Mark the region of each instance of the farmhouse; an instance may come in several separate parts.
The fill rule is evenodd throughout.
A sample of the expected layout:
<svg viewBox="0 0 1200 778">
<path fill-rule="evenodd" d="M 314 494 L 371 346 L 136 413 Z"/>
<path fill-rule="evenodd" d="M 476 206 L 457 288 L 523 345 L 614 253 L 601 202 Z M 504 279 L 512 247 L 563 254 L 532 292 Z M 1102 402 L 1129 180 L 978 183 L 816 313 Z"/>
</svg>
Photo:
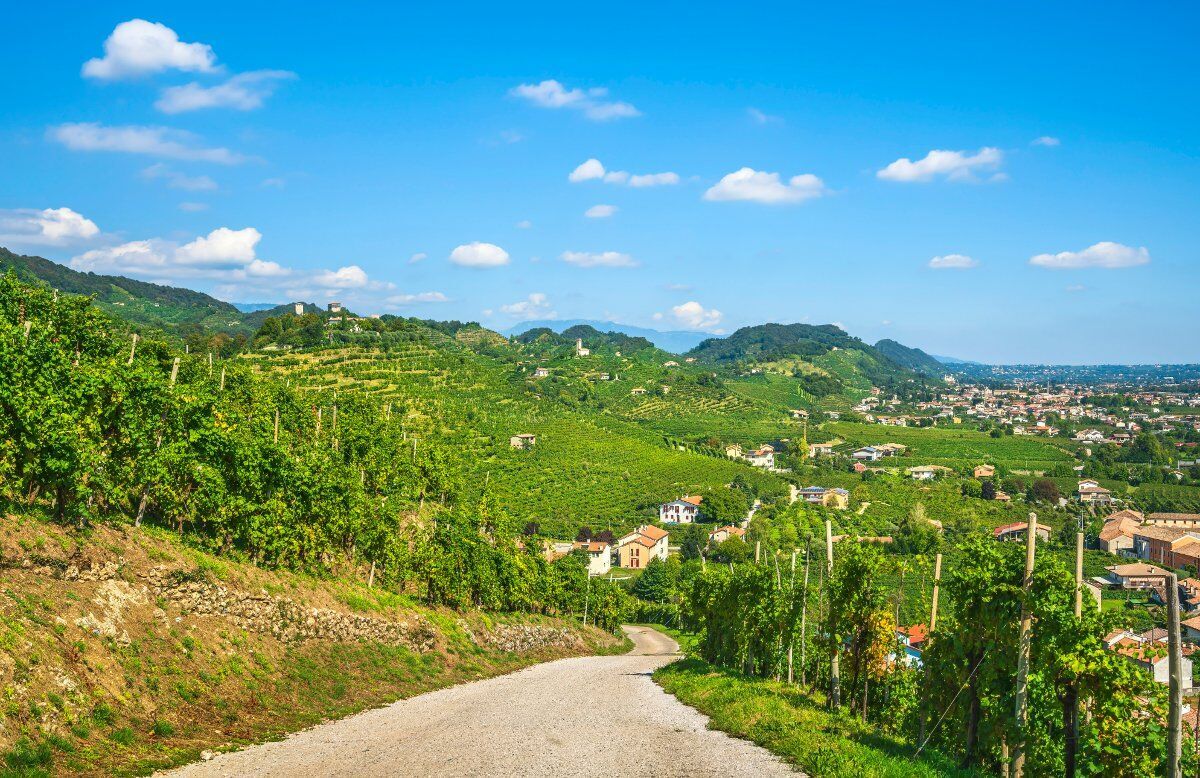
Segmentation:
<svg viewBox="0 0 1200 778">
<path fill-rule="evenodd" d="M 909 468 L 907 471 L 913 480 L 922 481 L 932 480 L 942 473 L 950 472 L 949 468 L 942 466 L 932 465 Z"/>
<path fill-rule="evenodd" d="M 611 570 L 612 552 L 609 543 L 596 541 L 577 542 L 573 544 L 573 549 L 584 551 L 588 557 L 588 575 L 595 576 L 607 574 Z"/>
<path fill-rule="evenodd" d="M 653 557 L 666 561 L 668 554 L 668 533 L 660 528 L 650 525 L 643 525 L 618 540 L 618 549 L 619 567 L 637 569 L 645 568 Z"/>
<path fill-rule="evenodd" d="M 701 515 L 699 507 L 702 501 L 702 496 L 685 496 L 673 501 L 660 505 L 660 521 L 664 523 L 683 524 L 689 524 L 698 520 Z"/>
<path fill-rule="evenodd" d="M 995 539 L 1004 541 L 1013 540 L 1025 540 L 1027 529 L 1027 522 L 1015 522 L 997 527 L 992 531 Z M 1049 541 L 1051 533 L 1048 526 L 1038 524 L 1035 531 L 1038 540 Z"/>
<path fill-rule="evenodd" d="M 550 372 L 548 368 L 543 367 L 539 367 L 535 369 L 534 374 L 533 374 L 535 378 L 544 378 L 549 376 Z"/>
<path fill-rule="evenodd" d="M 529 433 L 522 433 L 510 437 L 510 446 L 515 449 L 522 450 L 528 450 L 532 448 L 536 445 L 536 435 Z"/>
<path fill-rule="evenodd" d="M 1140 563 L 1107 566 L 1110 580 L 1123 589 L 1146 589 L 1162 585 L 1163 578 L 1168 571 L 1150 564 Z"/>
<path fill-rule="evenodd" d="M 715 545 L 732 538 L 736 538 L 744 541 L 746 531 L 738 526 L 728 525 L 713 530 L 708 534 L 709 543 Z"/>
<path fill-rule="evenodd" d="M 775 452 L 773 448 L 769 445 L 764 445 L 763 447 L 747 453 L 745 458 L 750 465 L 757 467 L 761 467 L 771 469 L 775 467 L 775 462 L 774 458 Z"/>
<path fill-rule="evenodd" d="M 1100 545 L 1111 554 L 1121 554 L 1134 555 L 1133 535 L 1141 526 L 1143 517 L 1141 513 L 1131 510 L 1123 510 L 1112 514 L 1107 518 L 1099 535 Z"/>
<path fill-rule="evenodd" d="M 1077 495 L 1080 502 L 1086 505 L 1095 505 L 1106 506 L 1113 504 L 1113 500 L 1110 490 L 1100 486 L 1096 481 L 1090 480 L 1083 480 L 1078 483 L 1077 491 Z"/>
<path fill-rule="evenodd" d="M 1145 524 L 1185 529 L 1200 529 L 1200 514 L 1188 513 L 1154 512 L 1146 516 Z"/>
<path fill-rule="evenodd" d="M 810 504 L 817 504 L 838 509 L 845 509 L 849 507 L 849 491 L 839 488 L 829 488 L 818 486 L 810 486 L 798 490 L 796 493 L 799 498 Z"/>
<path fill-rule="evenodd" d="M 908 627 L 896 627 L 896 635 L 903 646 L 905 651 L 904 661 L 911 666 L 921 667 L 922 663 L 922 652 L 928 637 L 928 628 L 926 624 L 915 624 Z"/>
<path fill-rule="evenodd" d="M 808 450 L 808 454 L 810 458 L 815 458 L 819 456 L 833 456 L 835 443 L 831 442 L 829 443 L 814 443 L 809 445 Z"/>
<path fill-rule="evenodd" d="M 1139 634 L 1124 630 L 1114 632 L 1104 638 L 1107 649 L 1122 656 L 1142 668 L 1151 672 L 1156 682 L 1167 684 L 1169 680 L 1168 636 L 1165 629 L 1158 628 Z M 1185 644 L 1182 651 L 1183 655 L 1181 670 L 1184 678 L 1191 678 L 1192 666 L 1191 656 L 1197 648 L 1189 644 Z"/>
<path fill-rule="evenodd" d="M 994 465 L 984 464 L 973 467 L 973 477 L 977 479 L 990 478 L 995 475 L 995 469 Z"/>
<path fill-rule="evenodd" d="M 854 459 L 862 461 L 877 461 L 883 457 L 883 453 L 877 448 L 871 446 L 867 446 L 853 451 L 850 456 Z"/>
</svg>

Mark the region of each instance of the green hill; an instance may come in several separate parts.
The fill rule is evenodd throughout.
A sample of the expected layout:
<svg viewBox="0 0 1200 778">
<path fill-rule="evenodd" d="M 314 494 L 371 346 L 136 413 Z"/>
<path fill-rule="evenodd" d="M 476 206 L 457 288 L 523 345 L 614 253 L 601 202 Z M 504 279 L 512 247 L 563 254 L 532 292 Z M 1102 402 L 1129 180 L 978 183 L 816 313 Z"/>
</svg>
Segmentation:
<svg viewBox="0 0 1200 778">
<path fill-rule="evenodd" d="M 183 288 L 160 285 L 117 276 L 81 272 L 40 257 L 20 255 L 0 247 L 0 273 L 13 272 L 21 281 L 49 286 L 62 292 L 93 297 L 97 305 L 103 310 L 138 327 L 148 327 L 179 335 L 199 329 L 212 333 L 249 334 L 254 330 L 245 323 L 244 315 L 234 306 L 203 293 Z"/>
<path fill-rule="evenodd" d="M 896 364 L 914 371 L 933 377 L 940 377 L 946 373 L 946 366 L 935 358 L 918 348 L 907 347 L 891 339 L 884 339 L 876 343 L 874 349 Z"/>
</svg>

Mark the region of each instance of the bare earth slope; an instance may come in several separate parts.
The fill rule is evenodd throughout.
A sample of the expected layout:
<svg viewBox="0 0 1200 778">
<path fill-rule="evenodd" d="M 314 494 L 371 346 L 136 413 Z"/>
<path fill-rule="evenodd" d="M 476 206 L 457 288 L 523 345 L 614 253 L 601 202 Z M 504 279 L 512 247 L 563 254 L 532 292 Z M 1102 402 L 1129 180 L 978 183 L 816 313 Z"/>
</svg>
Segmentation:
<svg viewBox="0 0 1200 778">
<path fill-rule="evenodd" d="M 649 677 L 655 669 L 672 661 L 679 646 L 669 638 L 649 628 L 626 627 L 636 647 L 624 656 L 573 658 L 541 664 L 513 674 L 436 691 L 296 734 L 281 742 L 264 744 L 175 771 L 170 776 L 398 776 L 530 776 L 559 775 L 754 776 L 793 775 L 792 769 L 760 747 L 706 728 L 707 718 L 663 692 Z"/>
</svg>

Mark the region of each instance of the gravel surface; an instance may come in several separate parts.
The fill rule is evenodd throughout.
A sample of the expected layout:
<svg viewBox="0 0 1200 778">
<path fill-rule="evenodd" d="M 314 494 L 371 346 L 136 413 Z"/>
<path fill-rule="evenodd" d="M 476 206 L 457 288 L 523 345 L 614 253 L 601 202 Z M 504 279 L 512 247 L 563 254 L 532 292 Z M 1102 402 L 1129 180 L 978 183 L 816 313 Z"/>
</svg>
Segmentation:
<svg viewBox="0 0 1200 778">
<path fill-rule="evenodd" d="M 667 636 L 645 627 L 625 627 L 636 647 L 624 656 L 573 658 L 537 665 L 512 674 L 435 691 L 292 735 L 283 741 L 256 746 L 167 773 L 171 776 L 540 776 L 550 775 L 757 776 L 795 775 L 794 770 L 760 747 L 706 728 L 708 718 L 663 692 L 650 678 L 651 672 L 674 659 L 679 646 Z"/>
</svg>

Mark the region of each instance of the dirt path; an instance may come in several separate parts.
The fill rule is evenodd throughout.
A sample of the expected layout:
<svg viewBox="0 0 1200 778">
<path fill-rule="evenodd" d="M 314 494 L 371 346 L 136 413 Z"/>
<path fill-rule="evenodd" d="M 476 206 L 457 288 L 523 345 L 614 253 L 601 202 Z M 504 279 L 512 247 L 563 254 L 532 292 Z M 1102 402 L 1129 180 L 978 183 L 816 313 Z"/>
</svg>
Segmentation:
<svg viewBox="0 0 1200 778">
<path fill-rule="evenodd" d="M 706 728 L 707 718 L 663 692 L 650 678 L 651 672 L 674 659 L 678 644 L 657 631 L 639 627 L 625 627 L 636 647 L 624 656 L 565 659 L 542 664 L 508 675 L 432 692 L 296 734 L 283 741 L 228 754 L 169 773 L 173 776 L 593 776 L 599 774 L 673 776 L 767 776 L 796 774 L 764 749 Z"/>
</svg>

